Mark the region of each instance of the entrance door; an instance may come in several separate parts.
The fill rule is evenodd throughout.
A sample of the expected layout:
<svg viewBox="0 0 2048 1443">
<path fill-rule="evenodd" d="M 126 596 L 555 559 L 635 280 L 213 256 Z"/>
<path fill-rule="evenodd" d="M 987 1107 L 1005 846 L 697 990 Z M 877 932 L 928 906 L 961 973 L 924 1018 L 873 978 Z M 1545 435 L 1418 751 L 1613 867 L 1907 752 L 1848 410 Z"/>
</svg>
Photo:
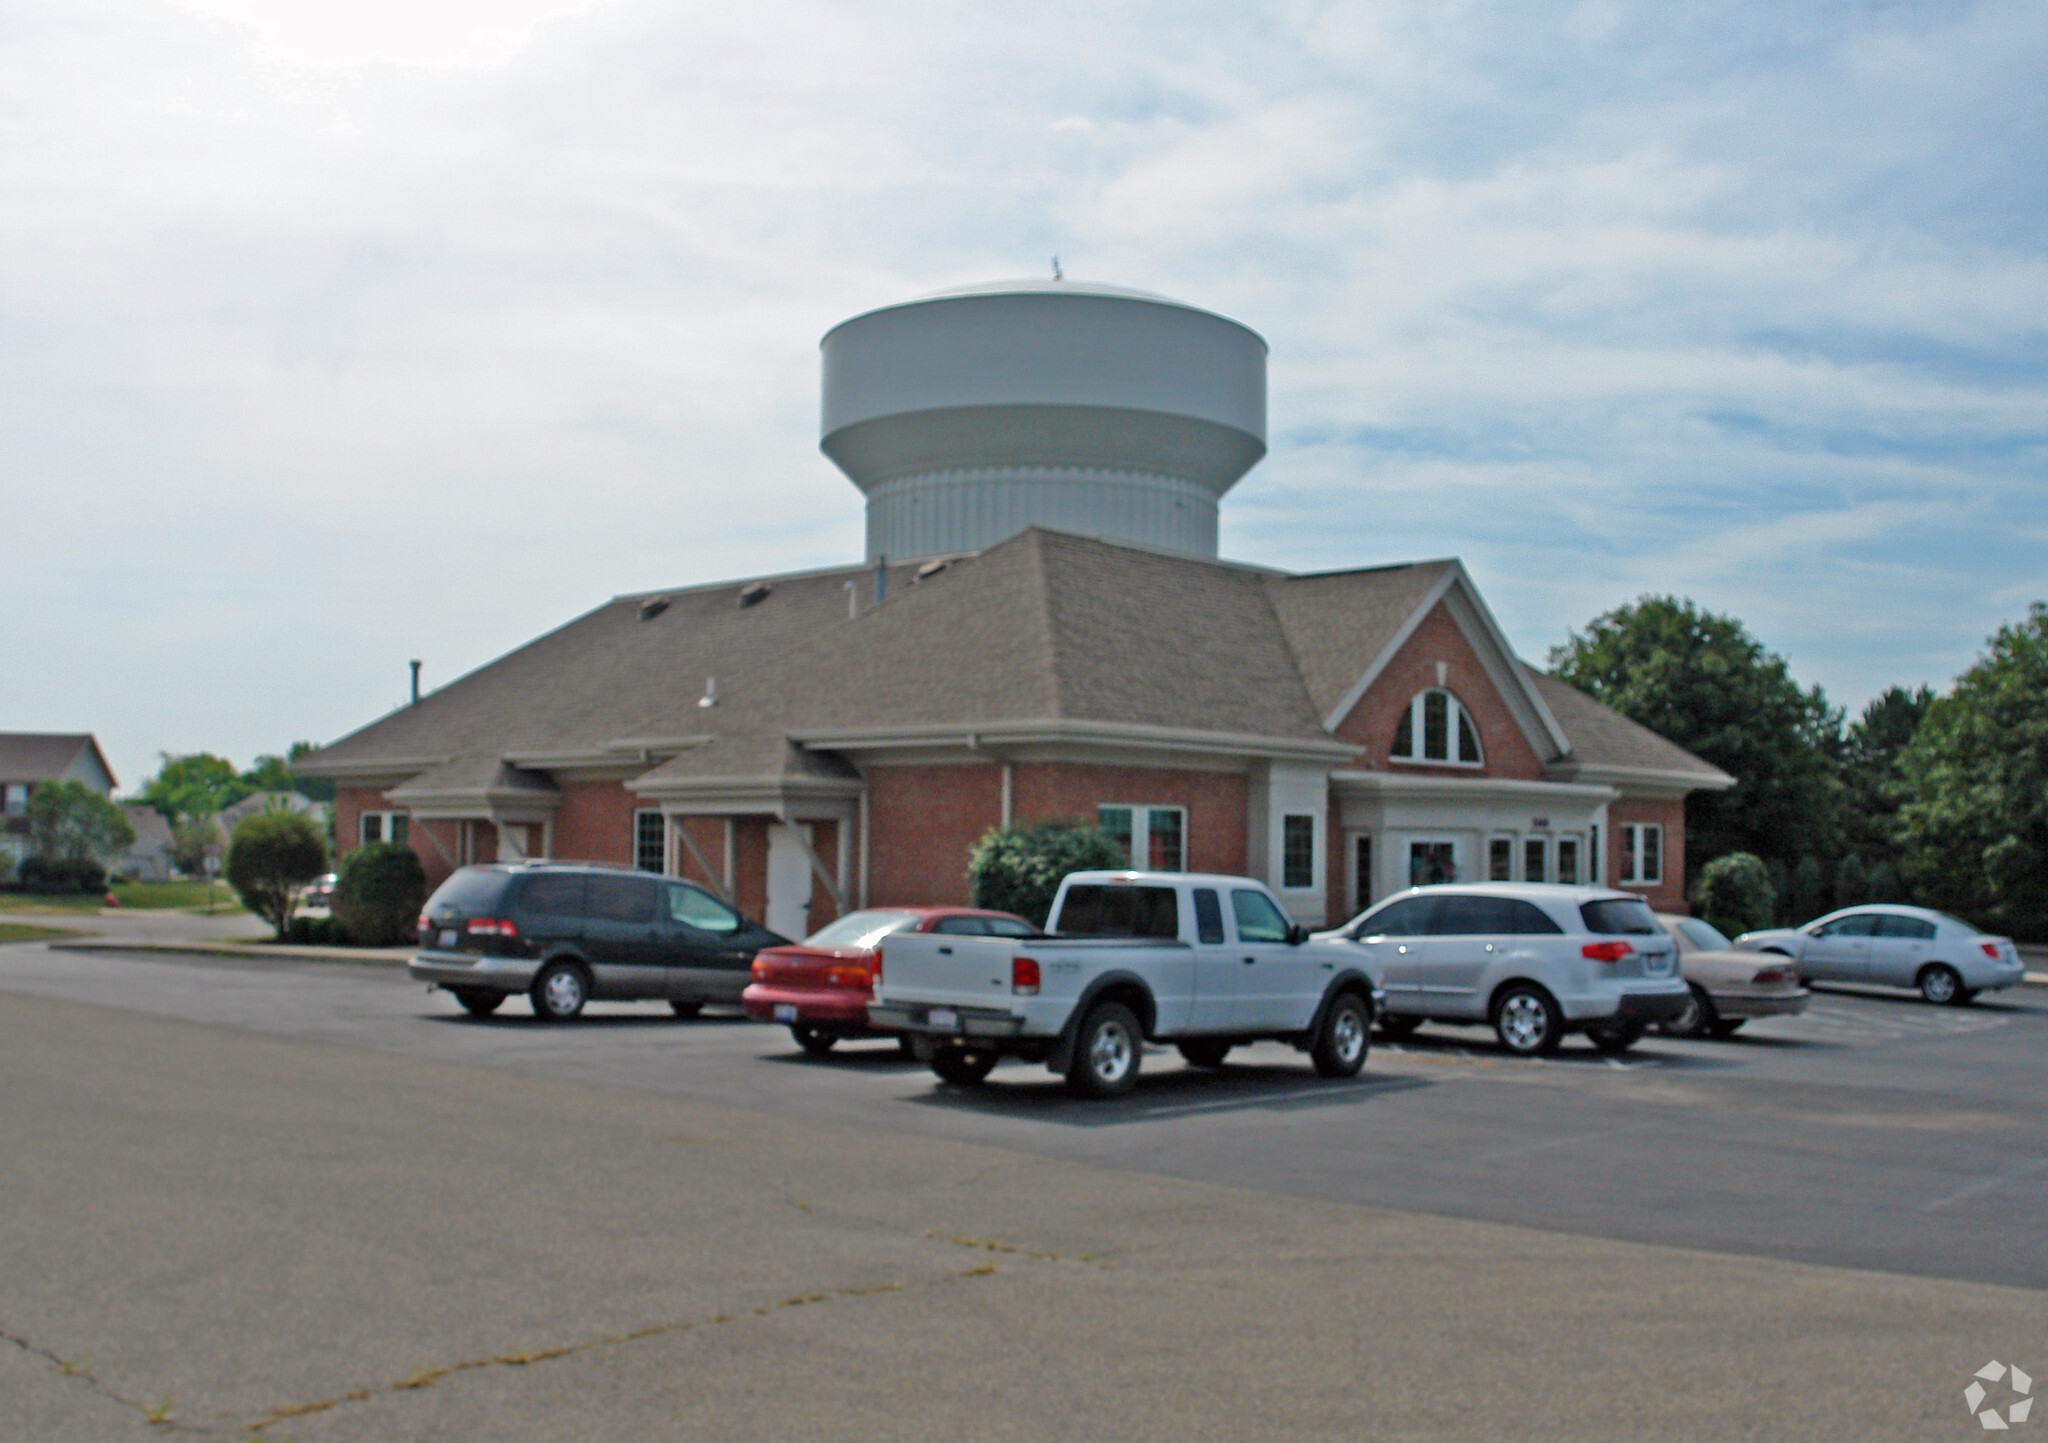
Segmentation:
<svg viewBox="0 0 2048 1443">
<path fill-rule="evenodd" d="M 812 886 L 812 873 L 806 846 L 809 839 L 809 827 L 802 824 L 777 824 L 770 825 L 767 865 L 767 899 L 765 923 L 769 930 L 794 940 L 800 940 L 809 934 L 808 912 Z"/>
</svg>

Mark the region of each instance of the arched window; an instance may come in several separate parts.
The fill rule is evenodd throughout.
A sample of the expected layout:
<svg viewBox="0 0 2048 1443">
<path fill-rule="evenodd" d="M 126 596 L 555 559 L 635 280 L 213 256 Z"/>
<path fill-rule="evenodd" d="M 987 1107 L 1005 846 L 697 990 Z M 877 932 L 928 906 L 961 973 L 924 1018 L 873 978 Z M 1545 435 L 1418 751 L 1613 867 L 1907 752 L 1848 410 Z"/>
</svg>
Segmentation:
<svg viewBox="0 0 2048 1443">
<path fill-rule="evenodd" d="M 1456 765 L 1479 765 L 1483 761 L 1475 728 L 1468 713 L 1448 690 L 1430 689 L 1417 694 L 1399 717 L 1391 755 L 1397 759 Z"/>
</svg>

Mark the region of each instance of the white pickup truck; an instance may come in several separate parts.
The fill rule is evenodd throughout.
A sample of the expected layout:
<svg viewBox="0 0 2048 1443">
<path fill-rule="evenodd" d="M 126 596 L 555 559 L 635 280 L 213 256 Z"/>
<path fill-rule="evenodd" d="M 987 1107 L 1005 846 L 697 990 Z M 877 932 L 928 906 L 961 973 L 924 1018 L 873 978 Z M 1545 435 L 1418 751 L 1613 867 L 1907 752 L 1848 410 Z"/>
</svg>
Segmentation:
<svg viewBox="0 0 2048 1443">
<path fill-rule="evenodd" d="M 884 938 L 869 1014 L 871 1026 L 906 1036 L 943 1080 L 978 1084 L 1004 1055 L 1045 1063 L 1083 1097 L 1108 1097 L 1129 1091 L 1138 1076 L 1144 1040 L 1171 1040 L 1194 1066 L 1218 1068 L 1234 1044 L 1281 1039 L 1308 1053 L 1322 1077 L 1352 1077 L 1362 1068 L 1379 996 L 1370 978 L 1340 948 L 1310 941 L 1307 929 L 1290 921 L 1262 884 L 1239 876 L 1126 872 L 1076 872 L 1064 878 L 1050 914 L 1048 936 L 1026 939 L 900 933 Z"/>
</svg>

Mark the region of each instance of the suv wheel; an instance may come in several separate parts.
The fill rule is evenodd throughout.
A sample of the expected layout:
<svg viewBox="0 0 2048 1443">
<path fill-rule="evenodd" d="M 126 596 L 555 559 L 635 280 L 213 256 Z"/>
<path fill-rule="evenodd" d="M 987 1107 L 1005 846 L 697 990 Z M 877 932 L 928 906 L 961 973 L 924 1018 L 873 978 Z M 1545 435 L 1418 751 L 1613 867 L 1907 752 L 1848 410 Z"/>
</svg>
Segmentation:
<svg viewBox="0 0 2048 1443">
<path fill-rule="evenodd" d="M 1325 1016 L 1311 1052 L 1311 1059 L 1318 1075 L 1327 1078 L 1353 1077 L 1361 1070 L 1369 1049 L 1370 1016 L 1366 1004 L 1354 993 L 1346 992 L 1333 1000 Z"/>
<path fill-rule="evenodd" d="M 554 1022 L 573 1020 L 579 1015 L 588 999 L 589 985 L 587 976 L 578 964 L 566 962 L 556 962 L 545 967 L 532 984 L 530 995 L 535 1015 L 543 1020 Z"/>
<path fill-rule="evenodd" d="M 1518 983 L 1505 988 L 1496 998 L 1492 1010 L 1492 1024 L 1503 1048 L 1517 1056 L 1540 1056 L 1554 1053 L 1562 1041 L 1564 1026 L 1560 1009 L 1545 990 L 1532 984 Z"/>
<path fill-rule="evenodd" d="M 944 1081 L 963 1086 L 977 1085 L 986 1079 L 998 1060 L 996 1052 L 986 1050 L 976 1051 L 962 1047 L 948 1045 L 934 1049 L 930 1065 L 934 1073 Z"/>
<path fill-rule="evenodd" d="M 1066 1076 L 1069 1089 L 1079 1096 L 1103 1099 L 1128 1093 L 1134 1085 L 1141 1067 L 1142 1035 L 1135 1016 L 1129 1008 L 1118 1002 L 1101 1002 L 1084 1018 L 1075 1041 L 1074 1054 Z"/>
<path fill-rule="evenodd" d="M 468 1014 L 480 1017 L 489 1016 L 497 1010 L 505 999 L 506 993 L 487 989 L 471 988 L 452 989 L 456 1000 Z"/>
</svg>

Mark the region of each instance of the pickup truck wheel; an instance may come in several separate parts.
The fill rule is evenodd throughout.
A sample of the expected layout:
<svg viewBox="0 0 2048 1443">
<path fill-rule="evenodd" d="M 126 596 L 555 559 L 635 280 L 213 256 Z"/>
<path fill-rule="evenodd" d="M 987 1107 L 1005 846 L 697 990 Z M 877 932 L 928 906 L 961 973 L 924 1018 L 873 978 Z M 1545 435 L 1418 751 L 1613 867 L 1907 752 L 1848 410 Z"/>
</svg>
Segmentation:
<svg viewBox="0 0 2048 1443">
<path fill-rule="evenodd" d="M 1327 1078 L 1354 1077 L 1361 1069 L 1368 1053 L 1370 1022 L 1368 1009 L 1356 994 L 1347 992 L 1333 1000 L 1324 1018 L 1311 1052 L 1311 1060 L 1318 1075 Z"/>
<path fill-rule="evenodd" d="M 1492 1022 L 1501 1045 L 1510 1053 L 1521 1056 L 1542 1056 L 1556 1052 L 1564 1034 L 1564 1020 L 1558 1006 L 1543 989 L 1532 984 L 1518 983 L 1506 988 L 1495 1000 L 1492 1011 Z"/>
<path fill-rule="evenodd" d="M 991 1051 L 975 1051 L 959 1046 L 941 1046 L 934 1051 L 930 1065 L 934 1073 L 944 1081 L 963 1086 L 977 1085 L 985 1080 L 997 1062 L 997 1054 Z"/>
<path fill-rule="evenodd" d="M 1105 1098 L 1128 1093 L 1134 1085 L 1141 1066 L 1142 1035 L 1136 1017 L 1128 1007 L 1116 1002 L 1103 1002 L 1091 1010 L 1081 1024 L 1066 1079 L 1070 1090 L 1083 1097 Z"/>
<path fill-rule="evenodd" d="M 590 983 L 582 968 L 574 963 L 558 962 L 549 965 L 537 976 L 529 992 L 535 1015 L 544 1021 L 559 1022 L 572 1020 L 579 1015 L 588 999 Z"/>
<path fill-rule="evenodd" d="M 839 1040 L 837 1035 L 814 1026 L 802 1024 L 791 1025 L 790 1031 L 797 1043 L 810 1055 L 822 1057 L 829 1053 Z"/>
<path fill-rule="evenodd" d="M 1220 1069 L 1233 1045 L 1230 1041 L 1220 1041 L 1205 1039 L 1193 1039 L 1178 1043 L 1178 1051 L 1191 1066 L 1208 1069 Z"/>
<path fill-rule="evenodd" d="M 469 988 L 452 989 L 457 1002 L 471 1015 L 480 1017 L 489 1016 L 497 1010 L 505 999 L 506 993 L 487 989 Z"/>
</svg>

